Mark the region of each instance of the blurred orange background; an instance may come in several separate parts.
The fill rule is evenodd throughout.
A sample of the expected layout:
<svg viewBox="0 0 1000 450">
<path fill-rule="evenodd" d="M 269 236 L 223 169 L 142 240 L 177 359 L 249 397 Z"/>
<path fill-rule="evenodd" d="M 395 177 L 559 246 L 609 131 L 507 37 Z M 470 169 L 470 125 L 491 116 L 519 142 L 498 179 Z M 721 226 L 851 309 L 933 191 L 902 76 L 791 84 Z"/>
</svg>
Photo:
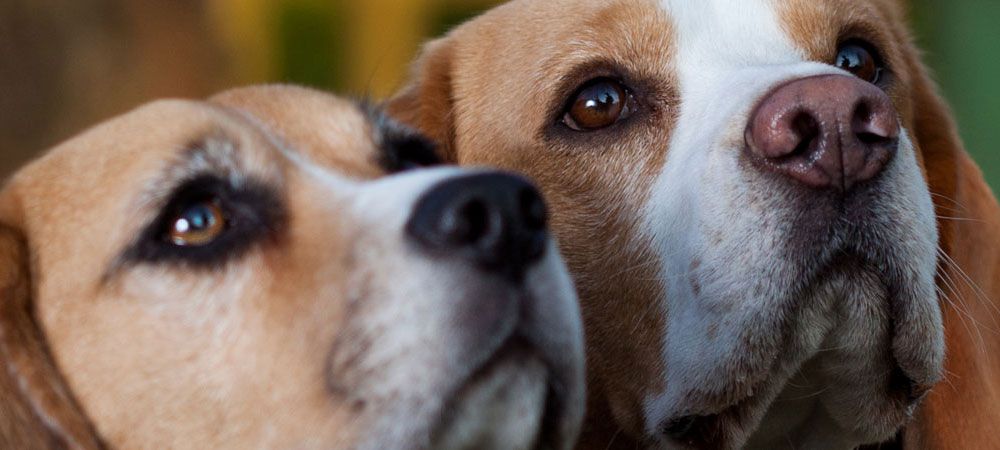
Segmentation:
<svg viewBox="0 0 1000 450">
<path fill-rule="evenodd" d="M 231 86 L 267 82 L 295 82 L 351 95 L 382 98 L 398 87 L 421 43 L 495 4 L 499 0 L 0 0 L 0 178 L 38 153 L 90 125 L 155 98 L 174 97 L 199 98 Z M 1000 91 L 1000 0 L 912 0 L 918 37 L 956 110 L 967 143 L 997 188 L 1000 183 Z"/>
</svg>

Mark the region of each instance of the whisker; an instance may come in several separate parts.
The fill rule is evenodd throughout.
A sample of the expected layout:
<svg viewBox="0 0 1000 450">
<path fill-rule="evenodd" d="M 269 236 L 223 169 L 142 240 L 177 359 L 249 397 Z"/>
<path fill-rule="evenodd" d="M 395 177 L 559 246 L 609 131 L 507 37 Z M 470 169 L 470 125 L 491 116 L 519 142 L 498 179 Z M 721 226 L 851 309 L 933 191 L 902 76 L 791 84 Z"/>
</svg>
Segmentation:
<svg viewBox="0 0 1000 450">
<path fill-rule="evenodd" d="M 980 352 L 985 352 L 984 339 L 973 317 L 969 313 L 956 303 L 942 290 L 938 288 L 939 295 L 947 302 L 947 304 L 957 311 L 959 319 L 970 336 L 978 336 L 979 339 L 976 346 L 976 350 Z M 967 316 L 972 323 L 970 328 L 969 322 L 965 321 Z M 973 329 L 975 329 L 976 333 L 973 333 Z"/>
<path fill-rule="evenodd" d="M 619 435 L 623 432 L 623 428 L 619 428 L 613 435 L 610 440 L 605 449 L 606 450 L 610 450 L 612 446 L 617 439 Z"/>
<path fill-rule="evenodd" d="M 849 349 L 852 347 L 846 343 L 845 345 L 837 347 L 820 348 L 820 349 L 816 350 L 821 353 L 826 352 L 830 352 L 842 350 Z"/>
<path fill-rule="evenodd" d="M 991 308 L 994 314 L 1000 314 L 1000 309 L 993 300 L 985 292 L 959 265 L 953 258 L 941 249 L 939 247 L 938 253 L 951 267 L 957 271 L 959 275 L 973 291 L 977 298 Z"/>
<path fill-rule="evenodd" d="M 828 386 L 828 387 L 822 389 L 813 393 L 808 394 L 798 397 L 787 399 L 784 401 L 792 401 L 803 400 L 811 398 L 817 397 L 830 390 L 832 388 Z"/>
<path fill-rule="evenodd" d="M 940 220 L 944 220 L 960 222 L 986 223 L 984 220 L 978 219 L 958 217 L 940 216 L 940 215 L 935 217 Z"/>
<path fill-rule="evenodd" d="M 983 300 L 989 300 L 984 292 L 972 279 L 959 265 L 953 258 L 941 249 L 939 247 L 939 251 L 946 259 L 959 273 L 959 274 L 969 282 L 971 287 L 972 287 L 979 293 L 983 295 Z"/>
<path fill-rule="evenodd" d="M 647 261 L 645 261 L 621 270 L 613 274 L 609 279 L 614 279 L 642 269 L 644 269 L 659 263 L 656 259 L 651 258 Z"/>
<path fill-rule="evenodd" d="M 968 208 L 963 204 L 954 199 L 939 193 L 931 192 L 931 196 L 945 200 L 950 202 L 959 208 L 964 211 L 968 211 Z"/>
<path fill-rule="evenodd" d="M 943 368 L 943 379 L 942 381 L 946 383 L 951 387 L 954 392 L 958 392 L 958 390 L 954 383 L 952 382 L 952 378 L 962 378 L 955 373 Z"/>
</svg>

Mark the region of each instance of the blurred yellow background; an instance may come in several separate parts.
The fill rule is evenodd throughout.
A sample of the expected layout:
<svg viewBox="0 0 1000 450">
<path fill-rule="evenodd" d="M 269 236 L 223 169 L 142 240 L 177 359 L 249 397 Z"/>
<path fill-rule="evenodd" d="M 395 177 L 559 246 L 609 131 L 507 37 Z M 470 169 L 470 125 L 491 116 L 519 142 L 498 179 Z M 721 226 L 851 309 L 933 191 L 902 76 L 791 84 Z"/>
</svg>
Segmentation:
<svg viewBox="0 0 1000 450">
<path fill-rule="evenodd" d="M 398 87 L 421 43 L 501 1 L 497 0 L 0 0 L 0 177 L 8 173 L 30 157 L 90 125 L 152 99 L 164 97 L 200 98 L 227 87 L 262 82 L 294 82 L 357 96 L 382 98 Z M 957 111 L 964 137 L 996 188 L 1000 183 L 1000 105 L 1000 0 L 912 0 L 919 41 Z"/>
</svg>

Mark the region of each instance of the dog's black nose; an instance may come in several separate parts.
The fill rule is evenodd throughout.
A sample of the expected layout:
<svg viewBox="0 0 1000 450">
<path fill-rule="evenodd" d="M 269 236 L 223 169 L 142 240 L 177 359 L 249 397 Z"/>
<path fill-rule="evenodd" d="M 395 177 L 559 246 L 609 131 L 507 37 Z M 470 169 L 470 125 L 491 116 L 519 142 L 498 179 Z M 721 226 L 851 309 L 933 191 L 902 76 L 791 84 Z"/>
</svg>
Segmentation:
<svg viewBox="0 0 1000 450">
<path fill-rule="evenodd" d="M 435 186 L 419 199 L 406 228 L 407 234 L 430 251 L 447 255 L 454 255 L 472 262 L 481 268 L 520 277 L 526 267 L 543 256 L 547 243 L 547 208 L 538 191 L 529 181 L 517 176 L 495 173 L 461 177 L 445 181 Z"/>
</svg>

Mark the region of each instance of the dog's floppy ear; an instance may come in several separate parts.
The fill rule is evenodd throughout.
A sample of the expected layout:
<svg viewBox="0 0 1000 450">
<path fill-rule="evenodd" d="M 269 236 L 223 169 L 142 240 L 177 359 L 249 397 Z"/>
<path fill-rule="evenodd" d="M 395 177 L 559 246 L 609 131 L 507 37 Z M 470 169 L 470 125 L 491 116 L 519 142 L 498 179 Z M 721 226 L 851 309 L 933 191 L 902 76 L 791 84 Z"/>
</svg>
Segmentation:
<svg viewBox="0 0 1000 450">
<path fill-rule="evenodd" d="M 11 205 L 13 196 L 8 192 L 0 192 L 0 367 L 0 449 L 99 449 L 104 448 L 92 425 L 77 405 L 56 368 L 40 329 L 34 317 L 28 249 L 24 235 L 9 216 L 16 207 Z"/>
<path fill-rule="evenodd" d="M 1000 207 L 978 167 L 964 147 L 950 109 L 939 94 L 915 47 L 911 43 L 906 50 L 907 71 L 912 75 L 913 134 L 921 156 L 938 216 L 941 254 L 938 271 L 938 284 L 944 297 L 941 301 L 948 354 L 945 367 L 946 381 L 930 392 L 917 413 L 914 421 L 904 432 L 904 448 L 987 448 L 995 446 L 995 425 L 1000 418 L 996 403 L 1000 389 L 1000 367 L 994 358 L 1000 346 L 1000 334 L 981 332 L 982 323 L 976 322 L 970 327 L 965 324 L 966 317 L 995 319 L 1000 299 Z"/>
<path fill-rule="evenodd" d="M 927 70 L 917 56 L 910 55 L 910 64 L 915 68 L 911 72 L 915 77 L 913 81 L 915 125 L 913 133 L 927 169 L 928 181 L 932 191 L 937 194 L 951 196 L 956 194 L 956 184 L 960 178 L 971 176 L 982 181 L 982 176 L 977 169 L 970 173 L 962 173 L 974 168 L 971 159 L 965 150 L 959 135 L 958 130 L 950 109 L 939 93 Z"/>
<path fill-rule="evenodd" d="M 433 140 L 438 146 L 439 156 L 447 163 L 457 163 L 454 147 L 455 130 L 454 125 L 453 64 L 454 44 L 451 38 L 446 37 L 427 43 L 414 65 L 409 84 L 386 103 L 386 109 L 389 115 L 402 122 L 415 128 Z"/>
</svg>

